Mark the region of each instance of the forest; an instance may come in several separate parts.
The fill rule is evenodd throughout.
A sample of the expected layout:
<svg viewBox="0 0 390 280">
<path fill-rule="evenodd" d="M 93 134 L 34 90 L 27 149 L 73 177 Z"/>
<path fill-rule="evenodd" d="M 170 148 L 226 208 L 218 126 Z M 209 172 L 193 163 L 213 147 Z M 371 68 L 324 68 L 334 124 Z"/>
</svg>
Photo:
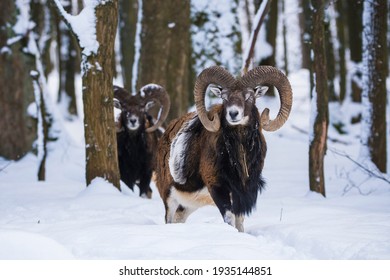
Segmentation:
<svg viewBox="0 0 390 280">
<path fill-rule="evenodd" d="M 0 259 L 177 259 L 390 259 L 390 110 L 389 101 L 390 1 L 386 0 L 167 0 L 3 0 L 0 4 L 0 199 Z M 124 88 L 131 94 L 142 93 L 147 84 L 161 85 L 169 95 L 170 107 L 163 128 L 175 119 L 195 110 L 194 90 L 198 75 L 205 69 L 215 65 L 222 66 L 237 79 L 258 66 L 274 66 L 290 80 L 293 94 L 291 113 L 283 127 L 276 131 L 264 131 L 268 149 L 263 173 L 267 186 L 259 196 L 256 209 L 245 223 L 245 235 L 238 238 L 235 229 L 225 227 L 216 207 L 205 207 L 193 214 L 186 224 L 164 227 L 164 208 L 153 178 L 151 199 L 139 196 L 139 189 L 130 190 L 121 179 L 118 157 L 113 84 Z M 256 101 L 259 113 L 269 107 L 274 120 L 282 99 L 277 88 L 270 86 L 265 95 Z M 206 97 L 207 108 L 222 101 L 209 91 Z M 125 244 L 103 241 L 110 237 L 110 227 Z M 237 249 L 237 256 L 228 256 L 223 246 L 230 243 Z M 153 107 L 149 112 L 155 120 L 159 118 L 159 110 Z M 21 239 L 29 244 L 24 252 L 19 248 Z M 152 247 L 159 240 L 165 240 L 167 244 Z M 38 245 L 50 248 L 45 252 L 38 250 Z"/>
</svg>

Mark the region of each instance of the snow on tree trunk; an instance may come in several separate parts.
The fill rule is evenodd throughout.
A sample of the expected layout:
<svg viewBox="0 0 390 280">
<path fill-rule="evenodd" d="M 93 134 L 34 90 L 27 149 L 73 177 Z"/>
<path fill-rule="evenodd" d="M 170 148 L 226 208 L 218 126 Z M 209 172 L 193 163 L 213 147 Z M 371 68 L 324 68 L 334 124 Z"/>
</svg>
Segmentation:
<svg viewBox="0 0 390 280">
<path fill-rule="evenodd" d="M 114 46 L 117 27 L 118 4 L 116 0 L 107 1 L 103 0 L 87 0 L 82 11 L 76 16 L 69 15 L 64 9 L 58 0 L 52 0 L 64 21 L 76 36 L 82 51 L 82 61 L 81 65 L 82 73 L 84 116 L 84 122 L 86 153 L 86 179 L 87 187 L 96 177 L 101 177 L 112 183 L 115 187 L 119 188 L 119 182 L 120 178 L 118 164 L 116 137 L 114 122 L 113 93 L 113 72 Z"/>
<path fill-rule="evenodd" d="M 368 0 L 370 1 L 364 1 L 363 18 L 363 81 L 362 102 L 363 106 L 362 121 L 362 146 L 360 156 L 362 160 L 368 159 L 372 161 L 381 172 L 386 172 L 387 166 L 387 162 L 386 139 L 387 135 L 386 122 L 386 97 L 387 93 L 386 86 L 386 78 L 388 73 L 387 52 L 387 5 L 386 1 Z"/>
<path fill-rule="evenodd" d="M 324 27 L 324 0 L 312 0 L 312 21 L 313 25 L 312 34 L 313 68 L 315 85 L 312 104 L 312 131 L 310 135 L 309 158 L 309 174 L 310 190 L 320 193 L 325 196 L 324 160 L 327 146 L 328 114 L 328 97 L 327 76 Z"/>
</svg>

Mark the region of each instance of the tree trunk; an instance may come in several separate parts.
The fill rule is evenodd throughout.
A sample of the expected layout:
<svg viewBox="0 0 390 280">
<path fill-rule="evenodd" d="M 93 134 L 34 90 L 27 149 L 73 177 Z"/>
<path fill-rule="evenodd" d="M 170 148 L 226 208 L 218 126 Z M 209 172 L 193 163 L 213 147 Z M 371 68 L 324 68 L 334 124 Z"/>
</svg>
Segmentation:
<svg viewBox="0 0 390 280">
<path fill-rule="evenodd" d="M 167 122 L 187 112 L 188 106 L 188 96 L 191 91 L 189 87 L 190 51 L 190 1 L 176 0 L 161 1 L 157 0 L 149 0 L 143 2 L 143 12 L 141 50 L 137 88 L 149 83 L 154 83 L 159 84 L 165 88 L 170 96 L 171 102 L 171 108 L 167 120 Z"/>
<path fill-rule="evenodd" d="M 99 47 L 97 51 L 91 50 L 82 53 L 82 79 L 84 114 L 84 131 L 86 150 L 86 180 L 87 186 L 91 184 L 92 180 L 99 177 L 105 179 L 119 189 L 120 187 L 120 175 L 118 165 L 116 134 L 114 122 L 113 89 L 113 75 L 114 45 L 117 28 L 118 6 L 117 0 L 110 1 L 90 2 L 89 9 L 93 8 L 95 18 L 93 19 L 96 24 L 96 39 Z M 63 7 L 53 0 L 51 0 L 59 12 L 70 29 L 72 29 L 72 25 L 64 15 Z M 76 34 L 79 39 L 87 34 Z"/>
<path fill-rule="evenodd" d="M 346 92 L 346 78 L 347 74 L 345 56 L 345 52 L 346 44 L 345 25 L 346 21 L 344 13 L 345 13 L 345 2 L 341 1 L 337 1 L 336 4 L 337 17 L 336 20 L 337 32 L 337 36 L 339 43 L 338 50 L 339 62 L 338 60 L 339 70 L 339 98 L 341 102 L 345 100 Z"/>
<path fill-rule="evenodd" d="M 265 24 L 266 32 L 266 40 L 271 46 L 273 50 L 272 54 L 268 57 L 260 61 L 259 65 L 267 65 L 276 66 L 275 55 L 276 57 L 276 37 L 277 33 L 278 13 L 278 0 L 273 0 L 270 5 L 270 9 L 268 15 L 268 19 Z"/>
<path fill-rule="evenodd" d="M 38 144 L 37 151 L 39 163 L 38 172 L 38 181 L 45 181 L 46 175 L 46 167 L 47 147 L 47 143 L 49 128 L 44 95 L 42 87 L 40 84 L 39 75 L 38 71 L 34 71 L 30 74 L 33 80 L 35 99 L 36 104 L 37 108 L 37 116 L 38 122 L 37 120 L 38 126 L 37 124 L 38 135 L 39 135 L 37 140 Z M 36 60 L 37 58 L 40 56 L 36 56 Z"/>
<path fill-rule="evenodd" d="M 15 160 L 20 158 L 32 149 L 32 144 L 36 137 L 36 129 L 35 122 L 27 112 L 27 107 L 34 102 L 33 88 L 30 76 L 30 72 L 34 67 L 34 61 L 33 57 L 22 53 L 22 49 L 27 46 L 27 34 L 15 34 L 12 28 L 16 21 L 15 15 L 19 14 L 13 0 L 4 0 L 0 2 L 0 45 L 2 50 L 0 54 L 0 113 L 1 117 L 0 126 L 0 156 Z M 20 40 L 8 45 L 7 40 L 15 37 L 18 35 L 23 36 Z"/>
<path fill-rule="evenodd" d="M 119 0 L 119 31 L 120 39 L 121 61 L 122 73 L 124 86 L 127 90 L 132 91 L 133 66 L 135 54 L 135 42 L 137 18 L 137 14 L 139 6 L 137 2 L 143 0 Z"/>
<path fill-rule="evenodd" d="M 368 156 L 377 167 L 381 171 L 385 173 L 387 168 L 387 154 L 386 145 L 387 141 L 386 116 L 386 110 L 387 102 L 386 97 L 387 93 L 386 86 L 386 80 L 388 73 L 387 48 L 387 5 L 386 1 L 370 0 L 364 0 L 364 7 L 363 22 L 364 30 L 363 47 L 364 51 L 363 58 L 363 85 L 362 100 L 364 105 L 362 127 L 363 125 L 363 140 L 362 138 L 363 149 L 368 149 Z"/>
<path fill-rule="evenodd" d="M 116 0 L 97 5 L 95 10 L 96 14 L 96 34 L 99 45 L 98 53 L 84 58 L 84 66 L 88 65 L 93 67 L 85 72 L 82 79 L 83 85 L 84 117 L 86 152 L 86 178 L 88 186 L 94 178 L 101 177 L 107 180 L 119 189 L 120 178 L 118 164 L 116 134 L 114 125 L 113 98 L 113 74 L 112 61 L 114 58 L 114 45 L 116 32 L 118 8 Z"/>
<path fill-rule="evenodd" d="M 322 24 L 324 24 L 325 40 L 325 48 L 326 60 L 327 64 L 326 67 L 327 71 L 328 83 L 329 101 L 339 101 L 338 96 L 336 95 L 334 83 L 335 78 L 336 74 L 336 67 L 335 63 L 334 46 L 332 40 L 332 36 L 330 28 L 330 23 L 331 22 L 327 21 Z"/>
<path fill-rule="evenodd" d="M 301 9 L 302 11 L 299 16 L 299 20 L 301 33 L 300 32 L 301 37 L 302 55 L 302 68 L 309 69 L 311 69 L 311 60 L 310 56 L 311 48 L 311 21 L 310 14 L 311 16 L 310 4 L 310 0 L 300 0 Z"/>
<path fill-rule="evenodd" d="M 354 73 L 352 74 L 351 85 L 351 92 L 353 102 L 361 102 L 361 94 L 362 90 L 359 84 L 355 80 L 361 80 L 362 74 L 359 68 L 356 66 L 362 62 L 362 35 L 363 31 L 362 18 L 363 4 L 363 0 L 356 1 L 346 1 L 347 6 L 348 26 L 349 47 L 350 51 L 350 59 L 355 65 Z"/>
<path fill-rule="evenodd" d="M 75 89 L 75 76 L 78 71 L 78 65 L 80 65 L 75 44 L 77 44 L 74 39 L 74 36 L 61 19 L 57 16 L 57 41 L 59 45 L 58 49 L 59 65 L 59 83 L 58 102 L 63 103 L 65 111 L 64 113 L 70 116 L 77 116 L 76 90 Z M 65 9 L 69 13 L 71 13 L 73 8 L 72 5 L 72 1 L 62 1 Z"/>
<path fill-rule="evenodd" d="M 326 145 L 328 122 L 328 97 L 326 57 L 325 53 L 324 14 L 324 0 L 312 0 L 311 2 L 313 7 L 312 14 L 313 29 L 312 30 L 312 44 L 314 56 L 313 67 L 315 75 L 315 92 L 313 98 L 315 98 L 315 102 L 312 102 L 313 106 L 312 111 L 316 112 L 313 122 L 313 132 L 310 140 L 309 155 L 309 174 L 310 190 L 320 193 L 325 196 L 324 162 L 327 145 Z"/>
</svg>

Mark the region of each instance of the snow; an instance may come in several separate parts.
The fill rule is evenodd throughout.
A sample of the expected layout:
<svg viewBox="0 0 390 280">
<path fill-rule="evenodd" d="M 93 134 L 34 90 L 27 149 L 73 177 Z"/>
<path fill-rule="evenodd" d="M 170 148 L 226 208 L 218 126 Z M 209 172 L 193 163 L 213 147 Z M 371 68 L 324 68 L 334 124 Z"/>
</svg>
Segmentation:
<svg viewBox="0 0 390 280">
<path fill-rule="evenodd" d="M 54 0 L 61 14 L 71 26 L 73 31 L 79 40 L 79 44 L 82 49 L 82 55 L 89 56 L 93 54 L 97 54 L 99 44 L 96 37 L 96 23 L 95 10 L 96 6 L 100 4 L 98 0 L 84 0 L 84 7 L 78 15 L 72 15 L 66 12 L 63 7 L 59 0 Z"/>
<path fill-rule="evenodd" d="M 266 180 L 266 188 L 259 197 L 256 210 L 244 222 L 245 232 L 241 233 L 225 223 L 216 207 L 207 206 L 194 212 L 185 224 L 165 224 L 163 203 L 154 184 L 152 199 L 140 198 L 137 186 L 133 192 L 121 183 L 122 193 L 101 178 L 95 179 L 87 189 L 85 185 L 85 154 L 82 120 L 63 121 L 64 126 L 59 140 L 48 144 L 46 182 L 38 182 L 36 172 L 39 159 L 30 153 L 17 162 L 0 159 L 0 259 L 98 259 L 171 260 L 252 259 L 283 260 L 298 259 L 302 260 L 365 259 L 373 260 L 390 258 L 390 185 L 383 180 L 371 177 L 347 158 L 334 151 L 341 151 L 356 159 L 359 153 L 359 125 L 347 125 L 348 135 L 339 135 L 333 130 L 329 131 L 330 137 L 337 138 L 341 142 L 328 142 L 328 152 L 325 159 L 325 169 L 327 198 L 309 191 L 308 176 L 308 135 L 301 131 L 309 131 L 310 102 L 309 98 L 307 72 L 302 70 L 289 75 L 295 96 L 290 118 L 282 129 L 274 133 L 264 132 L 269 147 L 263 174 Z M 258 98 L 258 108 L 269 107 L 272 115 L 277 113 L 278 101 L 270 97 Z M 348 117 L 347 107 L 343 107 L 344 116 Z"/>
</svg>

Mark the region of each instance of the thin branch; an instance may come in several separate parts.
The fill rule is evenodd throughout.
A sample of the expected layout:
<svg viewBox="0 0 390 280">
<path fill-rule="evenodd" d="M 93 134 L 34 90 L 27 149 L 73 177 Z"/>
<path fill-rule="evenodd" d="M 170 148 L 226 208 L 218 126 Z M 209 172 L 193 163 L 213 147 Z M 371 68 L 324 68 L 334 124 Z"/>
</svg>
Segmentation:
<svg viewBox="0 0 390 280">
<path fill-rule="evenodd" d="M 242 75 L 246 74 L 248 72 L 251 61 L 253 57 L 255 44 L 256 44 L 258 34 L 266 15 L 269 11 L 272 0 L 264 0 L 256 13 L 254 22 L 257 23 L 253 30 L 252 31 L 251 36 L 249 40 L 248 47 L 245 52 L 244 54 L 243 61 L 243 66 L 241 71 Z"/>
<path fill-rule="evenodd" d="M 63 7 L 59 0 L 49 0 L 56 9 L 57 10 L 59 15 L 63 21 L 68 27 L 71 32 L 77 37 L 73 30 L 72 26 L 67 17 L 67 16 L 71 16 L 71 15 L 67 13 L 65 9 Z"/>
<path fill-rule="evenodd" d="M 333 138 L 328 135 L 328 140 L 332 141 L 334 143 L 338 143 L 346 145 L 348 145 L 351 143 L 344 141 L 340 140 L 335 138 Z M 310 134 L 305 130 L 301 128 L 294 125 L 291 126 L 291 127 L 296 130 L 304 134 L 308 134 L 306 135 Z"/>
<path fill-rule="evenodd" d="M 345 153 L 338 151 L 337 150 L 332 148 L 327 148 L 331 151 L 336 154 L 344 157 L 350 160 L 351 161 L 363 170 L 368 174 L 373 177 L 377 178 L 386 182 L 389 184 L 390 184 L 390 180 L 384 176 L 383 176 L 380 174 L 376 173 L 373 171 L 369 169 L 364 165 L 353 159 L 352 157 Z"/>
<path fill-rule="evenodd" d="M 7 168 L 7 167 L 13 163 L 13 161 L 8 162 L 6 165 L 5 165 L 1 167 L 0 168 L 0 172 L 1 172 Z"/>
</svg>

